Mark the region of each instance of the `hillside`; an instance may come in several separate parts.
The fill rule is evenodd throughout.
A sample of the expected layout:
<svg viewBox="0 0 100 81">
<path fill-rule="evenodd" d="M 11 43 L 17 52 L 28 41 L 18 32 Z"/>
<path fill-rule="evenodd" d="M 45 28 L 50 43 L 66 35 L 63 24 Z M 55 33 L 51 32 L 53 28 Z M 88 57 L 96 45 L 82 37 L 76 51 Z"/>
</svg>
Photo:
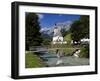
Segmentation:
<svg viewBox="0 0 100 81">
<path fill-rule="evenodd" d="M 68 41 L 66 42 L 70 43 L 72 39 L 71 38 L 71 33 L 68 33 L 68 34 L 64 36 L 64 41 Z"/>
</svg>

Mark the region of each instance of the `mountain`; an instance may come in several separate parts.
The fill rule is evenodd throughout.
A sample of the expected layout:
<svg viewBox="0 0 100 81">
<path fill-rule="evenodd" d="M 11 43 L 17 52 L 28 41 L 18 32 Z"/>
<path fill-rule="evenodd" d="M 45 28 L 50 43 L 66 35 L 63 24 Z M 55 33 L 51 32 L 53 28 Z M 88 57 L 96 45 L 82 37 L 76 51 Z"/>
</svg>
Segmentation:
<svg viewBox="0 0 100 81">
<path fill-rule="evenodd" d="M 62 22 L 56 23 L 56 26 L 55 25 L 51 27 L 47 28 L 47 27 L 42 28 L 40 31 L 42 35 L 42 36 L 49 37 L 51 38 L 53 35 L 53 31 L 55 27 L 57 27 L 57 28 L 61 30 L 59 31 L 64 31 L 62 30 L 67 31 L 70 29 L 72 22 L 73 21 L 68 21 L 66 22 Z"/>
</svg>

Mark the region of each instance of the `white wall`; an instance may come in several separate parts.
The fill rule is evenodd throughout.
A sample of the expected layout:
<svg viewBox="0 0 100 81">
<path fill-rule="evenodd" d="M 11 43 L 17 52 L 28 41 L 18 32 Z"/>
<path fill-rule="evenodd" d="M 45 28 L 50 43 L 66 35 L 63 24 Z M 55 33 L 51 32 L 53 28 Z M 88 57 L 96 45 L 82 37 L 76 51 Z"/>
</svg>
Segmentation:
<svg viewBox="0 0 100 81">
<path fill-rule="evenodd" d="M 0 3 L 0 81 L 12 81 L 14 80 L 10 78 L 10 70 L 11 66 L 10 68 L 11 62 L 10 64 L 11 60 L 11 2 L 15 0 L 1 0 Z M 98 81 L 100 80 L 100 73 L 98 74 L 99 75 L 87 75 L 77 76 L 73 76 L 59 77 L 59 78 L 57 77 L 53 78 L 55 77 L 51 78 L 46 78 L 34 79 L 34 81 L 48 81 L 46 80 L 51 81 L 95 81 L 93 80 Z M 84 3 L 86 5 L 90 5 L 90 6 L 94 5 L 95 6 L 99 6 L 99 10 L 99 14 L 100 14 L 100 8 L 99 4 L 100 6 L 100 0 L 20 0 L 22 1 L 39 2 L 52 3 L 65 4 L 69 4 L 82 5 Z M 26 79 L 26 81 L 33 81 L 33 79 Z M 99 58 L 99 63 L 100 61 L 100 54 L 98 56 Z M 99 25 L 98 27 L 100 27 L 100 24 L 99 22 Z M 99 64 L 99 68 L 100 68 L 100 62 Z M 100 16 L 100 15 L 99 16 L 97 17 L 100 18 Z M 100 30 L 100 28 L 98 28 L 98 30 Z M 99 42 L 100 41 L 100 37 L 99 38 Z M 98 44 L 99 46 L 100 44 L 100 42 Z M 99 53 L 100 53 L 100 51 L 99 49 Z M 100 48 L 100 46 L 98 47 L 99 48 Z M 99 20 L 100 23 L 100 20 L 100 19 Z M 100 31 L 99 34 L 100 35 Z M 99 72 L 100 72 L 100 71 L 99 69 Z"/>
</svg>

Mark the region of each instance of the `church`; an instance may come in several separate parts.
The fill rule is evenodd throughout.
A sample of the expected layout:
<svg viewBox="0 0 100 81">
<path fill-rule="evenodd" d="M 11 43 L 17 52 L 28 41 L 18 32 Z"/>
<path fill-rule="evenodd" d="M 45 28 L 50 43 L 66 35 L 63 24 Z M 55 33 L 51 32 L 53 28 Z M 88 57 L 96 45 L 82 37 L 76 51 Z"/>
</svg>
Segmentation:
<svg viewBox="0 0 100 81">
<path fill-rule="evenodd" d="M 66 44 L 68 42 L 65 41 L 64 43 L 64 39 L 59 28 L 55 27 L 53 33 L 53 39 L 52 40 L 53 44 Z"/>
</svg>

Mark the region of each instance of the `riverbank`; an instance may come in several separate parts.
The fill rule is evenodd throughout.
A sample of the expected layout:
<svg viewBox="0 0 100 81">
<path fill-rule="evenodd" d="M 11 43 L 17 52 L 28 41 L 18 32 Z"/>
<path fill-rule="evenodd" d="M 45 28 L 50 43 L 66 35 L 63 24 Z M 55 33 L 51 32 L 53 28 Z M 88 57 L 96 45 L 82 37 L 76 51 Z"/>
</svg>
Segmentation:
<svg viewBox="0 0 100 81">
<path fill-rule="evenodd" d="M 25 68 L 34 68 L 41 67 L 45 67 L 46 65 L 41 58 L 36 55 L 36 54 L 32 52 L 28 52 L 28 50 L 25 55 Z"/>
<path fill-rule="evenodd" d="M 36 54 L 32 52 L 27 52 L 25 56 L 25 67 L 28 68 L 38 68 L 47 67 L 51 67 L 66 66 L 78 66 L 89 65 L 90 63 L 89 62 L 89 58 L 79 58 L 72 56 L 63 56 L 61 57 L 62 63 L 58 65 L 56 65 L 56 64 L 58 60 L 56 53 L 52 53 L 46 52 L 38 53 Z"/>
</svg>

